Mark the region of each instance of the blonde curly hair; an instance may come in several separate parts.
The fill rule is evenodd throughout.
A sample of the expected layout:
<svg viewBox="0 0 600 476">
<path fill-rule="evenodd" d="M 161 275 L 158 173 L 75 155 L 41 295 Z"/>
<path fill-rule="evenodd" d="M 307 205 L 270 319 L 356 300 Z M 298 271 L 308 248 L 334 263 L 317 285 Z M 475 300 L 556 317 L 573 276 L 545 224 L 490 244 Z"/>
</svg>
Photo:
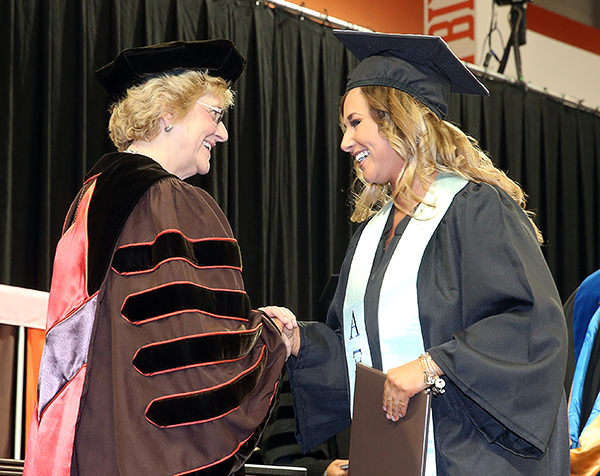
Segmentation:
<svg viewBox="0 0 600 476">
<path fill-rule="evenodd" d="M 207 71 L 198 71 L 190 70 L 177 75 L 166 73 L 150 79 L 142 84 L 128 89 L 125 97 L 112 105 L 110 109 L 109 132 L 110 138 L 120 152 L 127 149 L 134 140 L 152 141 L 160 132 L 160 118 L 166 113 L 170 112 L 174 117 L 175 122 L 185 116 L 199 98 L 207 94 L 215 96 L 220 102 L 220 107 L 227 108 L 234 104 L 234 95 L 225 79 L 208 75 Z"/>
<path fill-rule="evenodd" d="M 415 193 L 412 186 L 417 178 L 426 189 L 431 185 L 434 173 L 451 173 L 477 183 L 483 182 L 500 187 L 525 211 L 533 226 L 539 242 L 543 242 L 542 235 L 533 220 L 533 213 L 526 210 L 526 195 L 518 184 L 509 178 L 505 173 L 494 166 L 491 160 L 480 148 L 476 140 L 468 136 L 457 127 L 450 123 L 441 119 L 427 107 L 407 93 L 390 87 L 380 86 L 365 86 L 360 89 L 370 108 L 371 116 L 377 125 L 380 135 L 389 141 L 391 146 L 406 162 L 405 169 L 395 184 L 371 184 L 365 181 L 360 168 L 355 164 L 356 179 L 353 185 L 350 198 L 353 208 L 351 220 L 355 222 L 363 222 L 378 211 L 387 201 L 401 197 L 400 203 L 405 205 L 398 205 L 398 200 L 394 200 L 394 205 L 403 212 L 412 216 L 409 204 L 419 203 L 423 199 Z M 340 121 L 343 131 L 343 106 L 348 92 L 340 100 Z"/>
</svg>

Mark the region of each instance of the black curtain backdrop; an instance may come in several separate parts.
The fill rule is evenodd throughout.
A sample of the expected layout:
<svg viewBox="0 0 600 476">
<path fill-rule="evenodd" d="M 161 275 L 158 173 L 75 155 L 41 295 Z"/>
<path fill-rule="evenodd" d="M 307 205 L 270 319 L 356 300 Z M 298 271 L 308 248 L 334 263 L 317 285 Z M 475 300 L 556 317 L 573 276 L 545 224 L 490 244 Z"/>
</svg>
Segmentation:
<svg viewBox="0 0 600 476">
<path fill-rule="evenodd" d="M 0 130 L 0 283 L 47 290 L 50 282 L 52 259 L 65 213 L 86 171 L 105 152 L 113 149 L 106 136 L 108 101 L 92 77 L 92 71 L 111 60 L 122 48 L 166 41 L 229 37 L 248 58 L 248 69 L 237 85 L 237 106 L 225 117 L 231 139 L 215 149 L 209 176 L 191 179 L 208 190 L 226 212 L 242 248 L 246 283 L 254 305 L 284 304 L 296 311 L 300 319 L 316 319 L 317 300 L 329 276 L 338 269 L 353 228 L 349 222 L 345 196 L 351 180 L 351 160 L 339 150 L 340 135 L 336 108 L 344 87 L 346 74 L 357 62 L 325 27 L 249 0 L 6 0 L 1 8 L 0 114 L 3 126 Z M 600 116 L 570 108 L 522 86 L 485 79 L 492 97 L 454 97 L 449 118 L 479 140 L 501 168 L 524 186 L 547 242 L 543 249 L 564 300 L 588 274 L 600 267 L 600 211 L 595 192 L 600 180 Z"/>
</svg>

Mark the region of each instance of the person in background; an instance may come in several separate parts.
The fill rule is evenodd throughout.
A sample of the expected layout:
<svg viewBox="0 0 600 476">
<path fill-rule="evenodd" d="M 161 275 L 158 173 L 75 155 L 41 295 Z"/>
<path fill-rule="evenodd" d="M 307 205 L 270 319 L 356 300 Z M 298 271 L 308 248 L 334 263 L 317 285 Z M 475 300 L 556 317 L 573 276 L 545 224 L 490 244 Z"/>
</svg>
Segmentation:
<svg viewBox="0 0 600 476">
<path fill-rule="evenodd" d="M 362 61 L 348 76 L 347 91 L 341 101 L 340 119 L 344 133 L 341 148 L 353 157 L 357 179 L 352 220 L 361 223 L 348 248 L 326 324 L 301 322 L 299 326 L 290 310 L 274 307 L 264 309 L 283 326 L 290 357 L 287 364 L 294 400 L 298 442 L 305 451 L 350 424 L 356 361 L 387 372 L 381 406 L 389 420 L 397 421 L 404 416 L 410 398 L 430 387 L 434 393 L 426 466 L 427 475 L 450 476 L 476 475 L 497 476 L 565 476 L 569 474 L 568 426 L 563 382 L 567 355 L 567 335 L 560 299 L 540 247 L 541 235 L 525 208 L 525 195 L 519 186 L 496 167 L 471 138 L 445 120 L 448 93 L 489 94 L 439 37 L 337 31 L 333 33 Z"/>
<path fill-rule="evenodd" d="M 192 474 L 228 475 L 239 471 L 257 443 L 273 403 L 285 357 L 285 346 L 276 325 L 261 312 L 252 310 L 243 284 L 241 254 L 226 217 L 208 193 L 182 181 L 189 176 L 209 173 L 212 149 L 229 139 L 222 115 L 233 103 L 232 85 L 244 70 L 245 60 L 229 39 L 170 43 L 124 50 L 109 64 L 97 71 L 95 75 L 112 100 L 109 135 L 119 151 L 104 155 L 92 168 L 68 213 L 55 256 L 48 311 L 46 339 L 40 369 L 37 406 L 33 416 L 25 463 L 25 475 L 84 476 L 120 476 Z"/>
<path fill-rule="evenodd" d="M 568 384 L 570 390 L 569 409 L 569 424 L 571 447 L 571 476 L 596 476 L 600 471 L 600 335 L 598 331 L 600 316 L 600 270 L 597 270 L 585 279 L 565 303 L 565 312 L 568 322 L 572 327 L 573 346 L 570 357 L 574 368 L 570 369 Z"/>
</svg>

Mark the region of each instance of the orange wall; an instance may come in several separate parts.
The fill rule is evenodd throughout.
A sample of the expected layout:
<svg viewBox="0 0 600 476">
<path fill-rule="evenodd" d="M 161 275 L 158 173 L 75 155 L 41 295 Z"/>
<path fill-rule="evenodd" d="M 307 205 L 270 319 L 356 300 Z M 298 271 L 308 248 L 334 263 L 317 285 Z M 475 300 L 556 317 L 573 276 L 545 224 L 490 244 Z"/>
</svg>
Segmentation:
<svg viewBox="0 0 600 476">
<path fill-rule="evenodd" d="M 330 16 L 381 32 L 397 33 L 424 34 L 424 16 L 425 0 L 304 0 L 306 1 L 291 0 L 291 2 L 322 13 L 326 11 Z M 600 30 L 574 21 L 533 4 L 528 4 L 528 28 L 541 34 L 589 51 L 600 55 Z M 486 17 L 485 21 L 490 22 Z"/>
<path fill-rule="evenodd" d="M 600 29 L 595 28 L 575 21 L 546 9 L 539 7 L 534 4 L 527 6 L 527 26 L 531 30 L 554 39 L 591 52 L 600 55 Z"/>
<path fill-rule="evenodd" d="M 39 329 L 27 328 L 27 345 L 26 368 L 26 404 L 25 435 L 27 441 L 30 424 L 36 402 L 38 377 L 41 359 L 45 338 L 45 331 Z"/>
<path fill-rule="evenodd" d="M 423 34 L 424 24 L 424 4 L 422 0 L 305 0 L 304 2 L 293 0 L 291 2 L 322 13 L 327 9 L 327 14 L 338 19 L 353 23 L 379 32 L 392 33 Z"/>
</svg>

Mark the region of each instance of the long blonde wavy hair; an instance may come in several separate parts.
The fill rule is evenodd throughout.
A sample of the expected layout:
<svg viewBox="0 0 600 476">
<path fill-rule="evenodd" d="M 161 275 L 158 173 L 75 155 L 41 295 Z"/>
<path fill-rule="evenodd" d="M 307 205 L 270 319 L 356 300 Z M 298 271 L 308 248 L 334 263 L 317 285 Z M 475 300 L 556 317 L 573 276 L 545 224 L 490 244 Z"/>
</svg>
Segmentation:
<svg viewBox="0 0 600 476">
<path fill-rule="evenodd" d="M 123 151 L 135 140 L 152 141 L 159 133 L 161 115 L 169 112 L 173 114 L 175 122 L 185 116 L 193 106 L 196 100 L 207 94 L 215 96 L 220 102 L 222 108 L 227 108 L 234 104 L 234 96 L 227 82 L 221 78 L 208 75 L 206 71 L 200 71 L 190 70 L 177 75 L 166 73 L 150 79 L 142 84 L 128 89 L 126 96 L 112 105 L 110 109 L 109 132 L 110 138 L 119 151 Z"/>
<path fill-rule="evenodd" d="M 476 140 L 468 136 L 457 127 L 441 119 L 427 107 L 407 93 L 390 87 L 380 86 L 365 86 L 360 89 L 370 108 L 371 116 L 377 125 L 380 135 L 389 141 L 391 146 L 406 162 L 405 168 L 396 183 L 381 185 L 366 182 L 359 167 L 355 162 L 356 179 L 353 185 L 350 198 L 353 208 L 351 220 L 355 222 L 363 222 L 378 211 L 390 199 L 394 200 L 394 206 L 405 213 L 412 216 L 412 204 L 420 203 L 423 199 L 413 191 L 413 185 L 417 179 L 426 190 L 431 184 L 436 173 L 451 173 L 477 183 L 483 182 L 500 187 L 525 211 L 533 226 L 539 242 L 543 241 L 541 233 L 533 221 L 533 213 L 526 210 L 526 195 L 518 184 L 509 178 L 505 173 L 494 166 L 491 160 L 480 148 Z M 343 106 L 348 92 L 340 100 L 340 121 L 343 130 Z"/>
</svg>

